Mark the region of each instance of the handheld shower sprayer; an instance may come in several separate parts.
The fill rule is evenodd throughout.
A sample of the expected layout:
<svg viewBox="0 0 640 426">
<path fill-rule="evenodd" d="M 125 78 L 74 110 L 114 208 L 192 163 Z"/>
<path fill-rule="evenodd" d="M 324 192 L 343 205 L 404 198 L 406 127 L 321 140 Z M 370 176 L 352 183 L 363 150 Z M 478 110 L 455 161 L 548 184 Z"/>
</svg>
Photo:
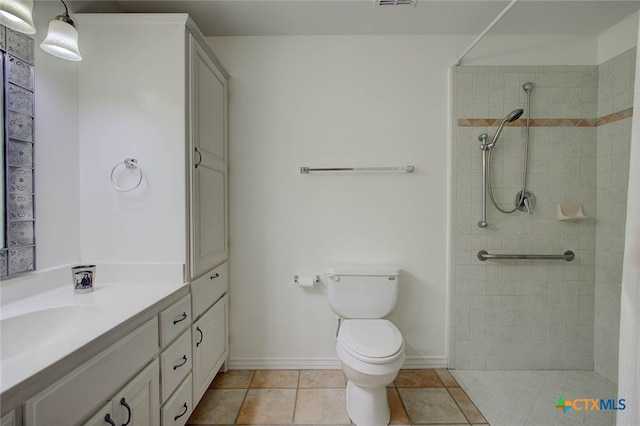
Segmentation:
<svg viewBox="0 0 640 426">
<path fill-rule="evenodd" d="M 533 193 L 526 190 L 528 150 L 529 142 L 530 114 L 531 108 L 530 95 L 534 87 L 531 82 L 527 82 L 521 88 L 526 92 L 527 102 L 527 111 L 525 133 L 525 146 L 523 162 L 522 184 L 521 191 L 517 193 L 513 209 L 504 209 L 498 205 L 494 197 L 490 169 L 492 152 L 506 123 L 512 123 L 521 117 L 524 113 L 524 109 L 519 108 L 512 111 L 501 121 L 492 139 L 488 142 L 488 134 L 484 133 L 478 136 L 478 139 L 481 143 L 483 180 L 482 191 L 482 219 L 476 224 L 481 228 L 486 228 L 488 225 L 486 218 L 487 192 L 493 204 L 500 212 L 510 214 L 520 209 L 532 215 L 535 203 L 535 197 Z"/>
<path fill-rule="evenodd" d="M 500 124 L 490 144 L 487 145 L 486 149 L 492 149 L 495 145 L 504 127 L 507 122 L 511 123 L 520 118 L 524 111 L 523 109 L 515 109 L 504 118 Z"/>
</svg>

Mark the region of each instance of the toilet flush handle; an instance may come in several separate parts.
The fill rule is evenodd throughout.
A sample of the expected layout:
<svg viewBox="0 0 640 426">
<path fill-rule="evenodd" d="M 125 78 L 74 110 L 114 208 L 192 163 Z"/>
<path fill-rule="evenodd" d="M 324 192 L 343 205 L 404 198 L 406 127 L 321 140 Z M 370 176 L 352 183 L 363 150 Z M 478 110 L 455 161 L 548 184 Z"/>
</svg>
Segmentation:
<svg viewBox="0 0 640 426">
<path fill-rule="evenodd" d="M 328 275 L 328 278 L 332 280 L 337 282 L 341 280 L 340 279 L 339 275 Z"/>
</svg>

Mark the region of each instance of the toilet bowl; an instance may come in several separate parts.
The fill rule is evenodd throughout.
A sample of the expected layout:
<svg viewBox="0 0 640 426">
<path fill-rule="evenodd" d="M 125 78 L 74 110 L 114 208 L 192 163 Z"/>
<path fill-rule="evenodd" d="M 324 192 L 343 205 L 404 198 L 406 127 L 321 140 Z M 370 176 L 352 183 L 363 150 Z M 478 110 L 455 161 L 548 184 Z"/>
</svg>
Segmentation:
<svg viewBox="0 0 640 426">
<path fill-rule="evenodd" d="M 388 403 L 386 386 L 393 382 L 405 360 L 404 349 L 404 343 L 401 333 L 390 321 L 382 319 L 351 319 L 342 321 L 338 334 L 336 349 L 342 368 L 348 380 L 346 392 L 346 407 L 349 416 L 356 425 L 369 426 L 386 426 L 390 420 L 390 411 Z"/>
<path fill-rule="evenodd" d="M 336 351 L 343 370 L 348 380 L 346 391 L 346 406 L 348 415 L 356 426 L 385 426 L 389 424 L 390 414 L 386 386 L 394 380 L 405 360 L 403 336 L 394 324 L 383 318 L 393 312 L 398 299 L 398 286 L 400 279 L 400 268 L 394 265 L 365 265 L 352 264 L 332 266 L 324 269 L 327 275 L 327 296 L 330 307 L 340 318 L 336 347 Z"/>
</svg>

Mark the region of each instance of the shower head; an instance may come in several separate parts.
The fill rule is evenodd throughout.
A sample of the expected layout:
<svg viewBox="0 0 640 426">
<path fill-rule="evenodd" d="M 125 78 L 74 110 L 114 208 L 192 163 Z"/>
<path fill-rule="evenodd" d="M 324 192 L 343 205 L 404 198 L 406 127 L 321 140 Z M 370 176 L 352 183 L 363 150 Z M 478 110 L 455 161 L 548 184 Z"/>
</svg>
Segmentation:
<svg viewBox="0 0 640 426">
<path fill-rule="evenodd" d="M 515 121 L 516 120 L 521 117 L 521 116 L 524 112 L 524 110 L 522 109 L 518 109 L 514 110 L 505 117 L 504 121 L 511 122 Z"/>
<path fill-rule="evenodd" d="M 498 128 L 493 138 L 491 143 L 486 147 L 491 150 L 495 145 L 502 130 L 504 126 L 507 122 L 513 122 L 519 118 L 520 118 L 524 111 L 523 109 L 516 109 L 511 112 L 503 119 Z"/>
</svg>

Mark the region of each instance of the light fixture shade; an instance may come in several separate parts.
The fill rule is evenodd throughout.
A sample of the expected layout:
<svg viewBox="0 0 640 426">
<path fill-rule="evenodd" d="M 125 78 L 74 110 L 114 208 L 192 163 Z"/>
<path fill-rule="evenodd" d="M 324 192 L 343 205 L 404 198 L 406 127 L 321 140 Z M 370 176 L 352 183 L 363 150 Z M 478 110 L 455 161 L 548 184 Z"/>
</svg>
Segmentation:
<svg viewBox="0 0 640 426">
<path fill-rule="evenodd" d="M 32 12 L 33 14 L 33 0 L 0 0 L 0 11 L 1 23 L 7 27 L 19 32 L 26 34 L 36 34 L 36 29 L 33 22 Z"/>
<path fill-rule="evenodd" d="M 59 58 L 71 61 L 81 61 L 82 57 L 79 50 L 78 43 L 78 32 L 72 25 L 62 20 L 57 18 L 50 21 L 47 36 L 40 46 L 43 50 Z"/>
</svg>

